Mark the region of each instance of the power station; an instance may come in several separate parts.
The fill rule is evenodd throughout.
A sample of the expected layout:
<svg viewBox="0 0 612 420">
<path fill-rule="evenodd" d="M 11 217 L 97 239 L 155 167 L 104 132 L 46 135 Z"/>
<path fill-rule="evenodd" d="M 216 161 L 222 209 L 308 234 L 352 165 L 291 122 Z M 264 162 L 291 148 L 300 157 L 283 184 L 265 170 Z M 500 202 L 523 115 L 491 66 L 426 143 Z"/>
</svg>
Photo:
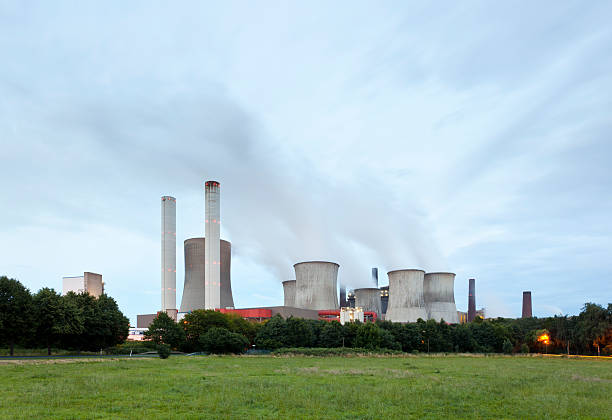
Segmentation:
<svg viewBox="0 0 612 420">
<path fill-rule="evenodd" d="M 484 309 L 476 311 L 475 292 L 475 279 L 469 279 L 468 313 L 457 311 L 454 294 L 455 274 L 448 272 L 428 272 L 415 268 L 388 271 L 388 286 L 379 286 L 378 267 L 371 267 L 369 286 L 348 290 L 344 281 L 338 285 L 339 264 L 328 261 L 305 261 L 294 264 L 295 279 L 283 281 L 283 306 L 240 309 L 234 308 L 231 280 L 231 243 L 220 238 L 220 182 L 207 180 L 204 184 L 204 236 L 184 240 L 185 275 L 183 292 L 179 312 L 176 303 L 176 198 L 167 195 L 161 196 L 161 310 L 176 320 L 186 313 L 200 309 L 209 309 L 224 312 L 236 312 L 247 319 L 258 320 L 267 319 L 276 314 L 313 319 L 334 320 L 358 320 L 373 321 L 380 319 L 403 323 L 432 319 L 438 322 L 455 323 L 473 321 L 477 316 L 484 317 Z M 531 292 L 527 291 L 523 293 L 523 317 L 532 317 Z M 138 315 L 138 326 L 150 323 L 156 314 Z"/>
</svg>

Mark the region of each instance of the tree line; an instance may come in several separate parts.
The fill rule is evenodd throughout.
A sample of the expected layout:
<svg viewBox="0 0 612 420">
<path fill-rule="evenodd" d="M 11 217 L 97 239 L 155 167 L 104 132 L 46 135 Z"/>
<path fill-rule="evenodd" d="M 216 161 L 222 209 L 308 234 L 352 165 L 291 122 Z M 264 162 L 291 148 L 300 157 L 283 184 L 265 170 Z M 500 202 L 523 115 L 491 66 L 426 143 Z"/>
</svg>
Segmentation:
<svg viewBox="0 0 612 420">
<path fill-rule="evenodd" d="M 2 276 L 0 280 L 0 346 L 7 346 L 13 356 L 15 345 L 30 348 L 45 348 L 50 356 L 52 347 L 80 351 L 96 351 L 122 343 L 126 340 L 130 321 L 123 315 L 114 299 L 106 294 L 96 298 L 86 293 L 77 294 L 70 292 L 64 296 L 49 288 L 43 288 L 33 294 L 17 280 Z"/>
<path fill-rule="evenodd" d="M 510 319 L 506 318 L 480 319 L 464 324 L 449 324 L 432 320 L 404 324 L 387 321 L 378 321 L 374 323 L 348 323 L 343 325 L 335 321 L 330 322 L 289 317 L 284 319 L 278 315 L 263 323 L 250 322 L 235 314 L 228 314 L 207 310 L 197 310 L 187 314 L 181 322 L 176 323 L 164 313 L 159 313 L 145 334 L 157 344 L 165 343 L 175 349 L 188 352 L 241 353 L 250 348 L 271 350 L 290 347 L 309 348 L 322 347 L 327 348 L 346 347 L 370 349 L 387 349 L 408 352 L 464 352 L 497 353 L 536 352 L 563 353 L 569 350 L 573 354 L 612 354 L 612 303 L 606 308 L 596 304 L 586 303 L 578 316 L 560 316 L 541 318 Z"/>
</svg>

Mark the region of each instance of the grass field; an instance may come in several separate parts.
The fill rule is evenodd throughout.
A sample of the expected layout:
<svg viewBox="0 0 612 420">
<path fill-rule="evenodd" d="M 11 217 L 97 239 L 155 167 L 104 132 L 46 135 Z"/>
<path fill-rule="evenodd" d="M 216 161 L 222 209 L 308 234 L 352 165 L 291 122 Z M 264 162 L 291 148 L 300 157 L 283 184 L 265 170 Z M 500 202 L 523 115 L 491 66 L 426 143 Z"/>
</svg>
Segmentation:
<svg viewBox="0 0 612 420">
<path fill-rule="evenodd" d="M 264 356 L 242 357 L 172 357 L 168 359 L 81 361 L 0 361 L 0 419 L 72 418 L 147 419 L 151 418 L 178 419 L 218 418 L 339 419 L 434 418 L 595 418 L 612 419 L 612 361 L 537 358 L 529 357 L 476 357 L 452 356 L 369 357 L 276 357 Z"/>
</svg>

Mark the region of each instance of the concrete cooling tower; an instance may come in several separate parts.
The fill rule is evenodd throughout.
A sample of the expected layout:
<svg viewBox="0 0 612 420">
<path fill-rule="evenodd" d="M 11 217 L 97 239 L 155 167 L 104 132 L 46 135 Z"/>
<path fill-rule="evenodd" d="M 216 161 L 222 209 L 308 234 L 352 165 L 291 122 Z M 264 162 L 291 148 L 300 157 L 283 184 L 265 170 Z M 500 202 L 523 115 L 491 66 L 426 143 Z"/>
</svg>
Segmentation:
<svg viewBox="0 0 612 420">
<path fill-rule="evenodd" d="M 185 265 L 185 280 L 181 305 L 180 312 L 189 312 L 198 309 L 205 309 L 205 251 L 206 243 L 205 238 L 192 238 L 184 241 Z M 230 274 L 231 266 L 231 242 L 220 240 L 220 254 L 221 258 L 220 271 L 220 303 L 222 308 L 234 307 L 231 285 L 231 278 Z"/>
<path fill-rule="evenodd" d="M 427 321 L 427 314 L 424 302 L 423 289 L 424 271 L 417 269 L 407 269 L 388 272 L 389 282 L 389 300 L 386 315 L 386 320 L 397 322 L 415 322 L 420 318 Z"/>
<path fill-rule="evenodd" d="M 362 288 L 354 290 L 355 298 L 355 306 L 362 308 L 364 312 L 375 312 L 379 320 L 383 312 L 382 311 L 381 296 L 380 289 L 376 288 Z"/>
<path fill-rule="evenodd" d="M 284 306 L 295 307 L 296 295 L 296 280 L 290 280 L 282 282 L 283 286 L 284 296 Z"/>
<path fill-rule="evenodd" d="M 424 275 L 423 292 L 428 319 L 433 319 L 439 322 L 443 319 L 447 323 L 455 324 L 459 322 L 454 296 L 454 287 L 455 273 L 428 273 Z"/>
<path fill-rule="evenodd" d="M 161 199 L 161 298 L 161 310 L 167 313 L 172 317 L 176 317 L 176 198 L 169 196 L 163 196 Z"/>
<path fill-rule="evenodd" d="M 339 309 L 337 286 L 337 277 L 339 265 L 331 262 L 314 261 L 312 262 L 301 262 L 294 265 L 296 277 L 296 299 L 295 306 L 299 308 L 315 310 L 322 310 Z"/>
</svg>

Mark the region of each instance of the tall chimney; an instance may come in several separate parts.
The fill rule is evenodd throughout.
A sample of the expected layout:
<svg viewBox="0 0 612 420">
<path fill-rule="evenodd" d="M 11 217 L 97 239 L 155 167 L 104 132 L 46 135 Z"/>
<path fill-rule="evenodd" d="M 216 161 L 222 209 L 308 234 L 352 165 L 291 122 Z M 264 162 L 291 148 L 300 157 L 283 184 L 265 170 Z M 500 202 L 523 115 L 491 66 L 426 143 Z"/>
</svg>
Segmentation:
<svg viewBox="0 0 612 420">
<path fill-rule="evenodd" d="M 475 291 L 475 279 L 471 278 L 473 279 L 469 279 L 469 286 L 468 309 L 468 322 L 474 321 L 476 314 Z"/>
<path fill-rule="evenodd" d="M 162 271 L 161 278 L 161 310 L 173 316 L 176 311 L 176 198 L 169 196 L 163 196 L 161 199 L 161 267 Z"/>
<path fill-rule="evenodd" d="M 346 287 L 345 285 L 341 283 L 340 286 L 340 307 L 347 307 L 346 291 Z"/>
<path fill-rule="evenodd" d="M 377 267 L 373 267 L 372 270 L 371 278 L 372 278 L 373 287 L 379 288 L 378 287 L 378 269 Z"/>
<path fill-rule="evenodd" d="M 531 291 L 525 291 L 523 292 L 522 313 L 522 318 L 528 318 L 532 317 L 532 306 Z"/>
<path fill-rule="evenodd" d="M 205 249 L 205 309 L 220 309 L 220 270 L 221 266 L 220 259 L 220 186 L 219 182 L 213 181 L 205 181 L 205 238 L 206 242 Z"/>
</svg>

